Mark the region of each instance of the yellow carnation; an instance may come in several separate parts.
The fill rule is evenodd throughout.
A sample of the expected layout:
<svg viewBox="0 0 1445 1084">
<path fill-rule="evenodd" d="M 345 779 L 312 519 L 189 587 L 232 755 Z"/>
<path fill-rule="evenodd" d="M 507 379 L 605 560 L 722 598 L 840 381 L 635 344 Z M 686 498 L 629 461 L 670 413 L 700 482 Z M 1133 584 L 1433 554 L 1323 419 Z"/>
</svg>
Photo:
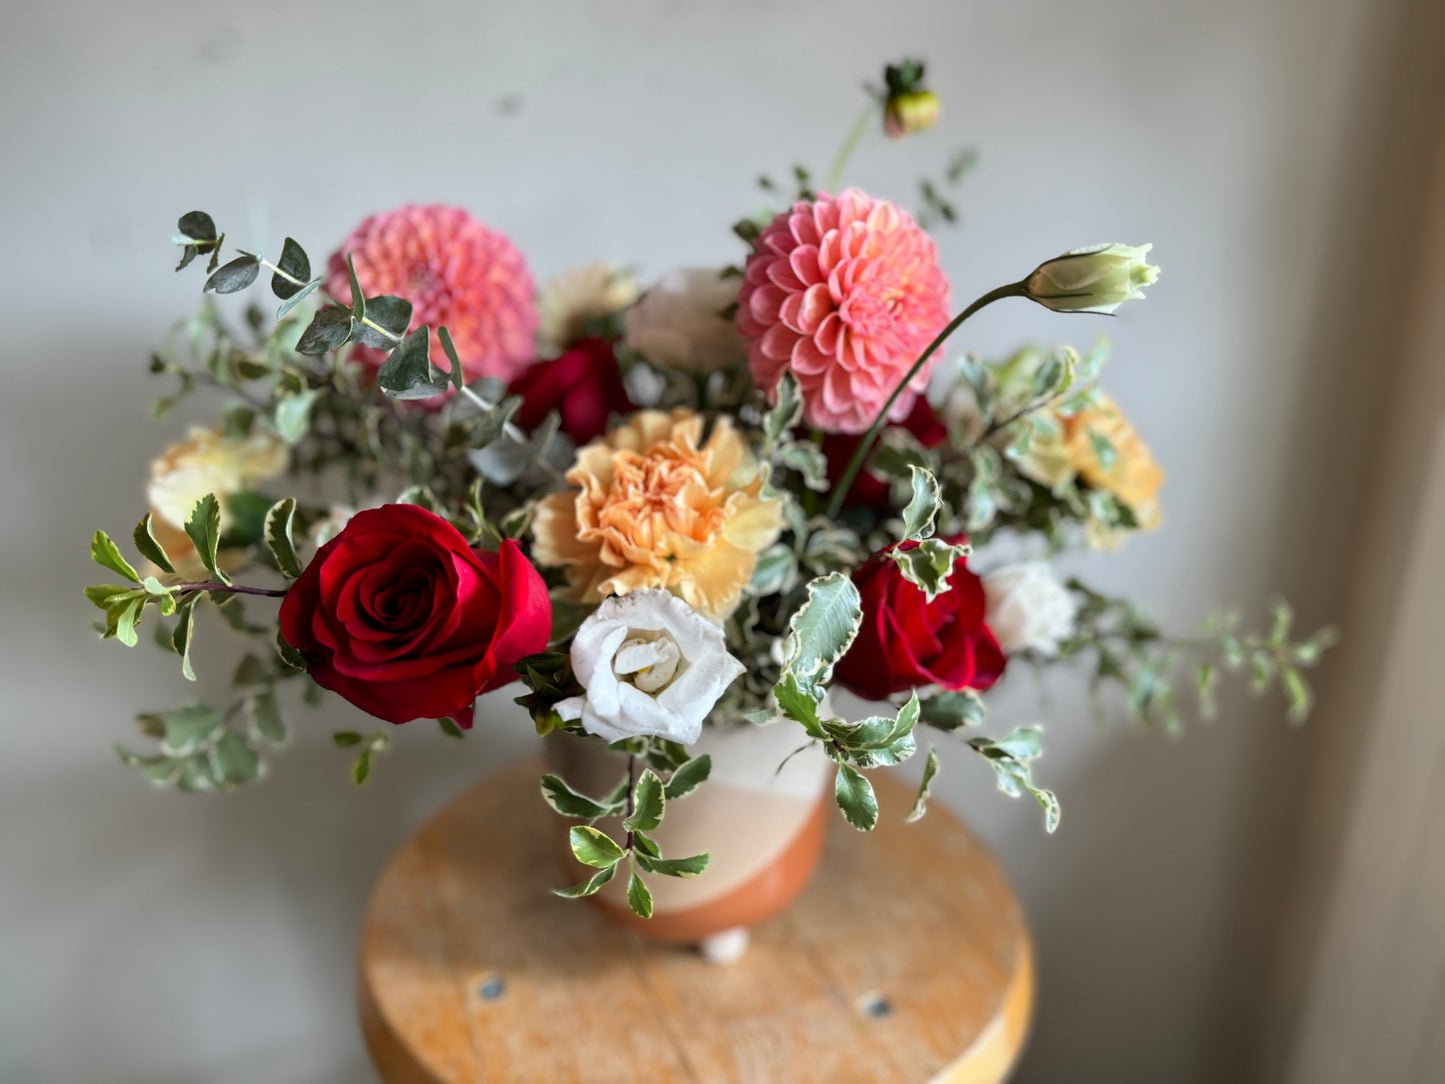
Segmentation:
<svg viewBox="0 0 1445 1084">
<path fill-rule="evenodd" d="M 552 494 L 539 504 L 533 525 L 535 558 L 541 565 L 566 566 L 571 598 L 591 602 L 645 588 L 667 588 L 700 611 L 716 616 L 729 612 L 754 571 L 757 553 L 775 541 L 783 523 L 780 501 L 760 497 L 762 483 L 755 460 L 728 418 L 717 418 L 705 444 L 700 444 L 704 419 L 688 410 L 645 411 L 580 450 L 567 478 L 579 491 Z"/>
<path fill-rule="evenodd" d="M 247 437 L 229 438 L 211 429 L 191 428 L 188 440 L 170 446 L 152 463 L 147 495 L 151 510 L 153 532 L 181 575 L 194 578 L 205 572 L 184 527 L 196 503 L 208 493 L 214 493 L 221 502 L 221 532 L 223 536 L 232 522 L 226 498 L 287 470 L 289 454 L 285 445 L 271 434 L 257 433 Z M 230 552 L 222 563 L 234 568 L 241 557 Z"/>
<path fill-rule="evenodd" d="M 1157 495 L 1165 476 L 1136 431 L 1107 397 L 1100 396 L 1094 405 L 1062 420 L 1063 439 L 1073 466 L 1083 481 L 1093 488 L 1109 492 L 1131 511 L 1142 528 L 1151 529 L 1158 526 L 1160 519 Z M 1091 436 L 1104 439 L 1113 448 L 1113 458 L 1106 469 Z"/>
</svg>

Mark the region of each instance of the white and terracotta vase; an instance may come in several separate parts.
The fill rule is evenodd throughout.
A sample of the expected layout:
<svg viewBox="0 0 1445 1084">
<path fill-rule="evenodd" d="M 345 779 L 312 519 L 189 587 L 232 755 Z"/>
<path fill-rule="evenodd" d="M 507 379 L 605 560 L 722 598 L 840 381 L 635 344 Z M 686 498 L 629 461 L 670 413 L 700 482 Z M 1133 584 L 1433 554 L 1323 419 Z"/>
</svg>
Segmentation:
<svg viewBox="0 0 1445 1084">
<path fill-rule="evenodd" d="M 645 921 L 632 913 L 625 898 L 626 877 L 618 876 L 591 899 L 609 919 L 660 941 L 699 944 L 707 955 L 722 960 L 739 955 L 748 942 L 744 931 L 783 910 L 803 891 L 820 858 L 829 805 L 830 761 L 815 744 L 789 758 L 806 739 L 797 727 L 784 722 L 759 727 L 746 722 L 718 722 L 705 726 L 701 739 L 689 747 L 691 755 L 711 755 L 711 778 L 688 796 L 668 803 L 662 825 L 652 835 L 666 857 L 683 857 L 706 851 L 712 856 L 706 871 L 696 878 L 648 877 L 654 903 L 654 915 Z M 607 793 L 627 770 L 626 757 L 611 751 L 601 741 L 559 734 L 547 741 L 549 766 L 582 793 Z M 625 833 L 615 817 L 597 826 L 619 840 Z M 581 870 L 567 849 L 568 876 L 576 881 Z"/>
</svg>

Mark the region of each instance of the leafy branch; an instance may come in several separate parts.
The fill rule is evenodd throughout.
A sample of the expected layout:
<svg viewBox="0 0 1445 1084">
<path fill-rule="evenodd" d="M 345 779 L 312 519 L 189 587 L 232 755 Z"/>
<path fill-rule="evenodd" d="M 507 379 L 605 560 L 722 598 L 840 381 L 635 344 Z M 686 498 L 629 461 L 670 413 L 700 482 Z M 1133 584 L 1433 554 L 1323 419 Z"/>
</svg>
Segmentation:
<svg viewBox="0 0 1445 1084">
<path fill-rule="evenodd" d="M 705 853 L 674 859 L 665 858 L 653 834 L 663 822 L 667 803 L 692 793 L 711 773 L 711 760 L 708 754 L 690 758 L 683 746 L 659 739 L 631 739 L 613 744 L 613 750 L 627 754 L 628 772 L 614 789 L 599 800 L 580 793 L 555 774 L 548 773 L 541 778 L 541 795 L 559 815 L 588 822 L 569 829 L 571 850 L 578 861 L 598 871 L 585 881 L 553 892 L 568 899 L 595 894 L 615 876 L 625 857 L 629 871 L 627 898 L 631 909 L 641 918 L 651 918 L 654 899 L 641 873 L 684 878 L 700 875 L 711 858 Z M 619 817 L 624 836 L 622 844 L 595 826 L 601 820 Z M 637 773 L 639 759 L 646 759 L 650 765 Z"/>
<path fill-rule="evenodd" d="M 1060 645 L 1060 656 L 1092 656 L 1094 689 L 1110 683 L 1122 690 L 1129 708 L 1141 724 L 1161 726 L 1168 733 L 1179 733 L 1183 727 L 1176 685 L 1181 674 L 1191 670 L 1198 712 L 1206 721 L 1217 716 L 1216 689 L 1222 673 L 1248 673 L 1250 693 L 1261 696 L 1278 682 L 1286 699 L 1288 720 L 1303 724 L 1313 707 L 1313 694 L 1304 671 L 1315 666 L 1339 635 L 1327 626 L 1300 640 L 1292 637 L 1293 613 L 1283 601 L 1274 604 L 1268 632 L 1241 631 L 1237 613 L 1209 620 L 1197 637 L 1175 637 L 1167 635 L 1133 603 L 1096 592 L 1074 578 L 1067 585 L 1079 598 L 1075 635 Z"/>
</svg>

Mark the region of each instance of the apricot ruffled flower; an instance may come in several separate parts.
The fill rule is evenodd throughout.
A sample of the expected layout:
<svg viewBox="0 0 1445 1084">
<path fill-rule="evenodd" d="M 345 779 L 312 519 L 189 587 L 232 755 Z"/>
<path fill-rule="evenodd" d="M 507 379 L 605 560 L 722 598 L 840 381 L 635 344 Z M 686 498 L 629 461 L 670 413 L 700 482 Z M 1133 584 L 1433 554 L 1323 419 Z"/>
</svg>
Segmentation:
<svg viewBox="0 0 1445 1084">
<path fill-rule="evenodd" d="M 791 373 L 799 385 L 809 426 L 825 432 L 861 433 L 867 430 L 895 388 L 949 319 L 947 281 L 938 265 L 934 243 L 906 211 L 851 188 L 838 196 L 797 202 L 762 231 L 747 262 L 736 321 L 748 341 L 750 366 L 757 384 L 772 397 L 784 373 Z M 927 386 L 932 363 L 930 359 L 891 406 L 889 421 L 903 421 Z"/>
<path fill-rule="evenodd" d="M 192 427 L 187 440 L 168 446 L 152 464 L 146 493 L 150 506 L 152 531 L 179 573 L 191 579 L 206 572 L 184 527 L 196 503 L 210 492 L 219 498 L 221 513 L 220 533 L 224 536 L 233 522 L 227 499 L 287 470 L 290 455 L 284 443 L 269 433 L 259 432 L 243 437 L 228 437 L 210 428 Z M 238 567 L 238 552 L 223 551 L 219 558 L 227 568 Z"/>
<path fill-rule="evenodd" d="M 702 443 L 703 419 L 688 410 L 644 411 L 581 449 L 566 478 L 578 491 L 552 494 L 539 503 L 533 524 L 535 560 L 542 565 L 566 568 L 569 597 L 588 603 L 646 588 L 666 588 L 703 613 L 716 617 L 729 613 L 755 569 L 757 553 L 775 541 L 782 525 L 782 503 L 761 496 L 762 481 L 755 459 L 728 417 L 716 418 L 706 442 Z"/>
<path fill-rule="evenodd" d="M 359 282 L 367 296 L 397 295 L 413 304 L 412 328 L 430 325 L 433 357 L 443 358 L 437 327 L 446 325 L 468 380 L 488 376 L 510 381 L 534 359 L 537 322 L 533 282 L 521 252 L 506 238 L 459 208 L 437 205 L 409 205 L 365 219 L 331 256 L 325 288 L 332 297 L 349 304 L 350 291 L 346 257 L 351 254 Z M 365 364 L 379 368 L 386 354 L 363 346 L 353 354 Z"/>
</svg>

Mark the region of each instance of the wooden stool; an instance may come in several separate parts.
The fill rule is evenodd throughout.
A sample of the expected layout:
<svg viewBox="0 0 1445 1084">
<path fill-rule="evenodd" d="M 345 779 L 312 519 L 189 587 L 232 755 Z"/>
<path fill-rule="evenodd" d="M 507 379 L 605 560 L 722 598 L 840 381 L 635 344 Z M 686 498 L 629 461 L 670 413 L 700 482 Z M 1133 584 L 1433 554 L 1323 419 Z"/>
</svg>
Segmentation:
<svg viewBox="0 0 1445 1084">
<path fill-rule="evenodd" d="M 859 834 L 840 819 L 830 826 L 825 857 L 812 884 L 791 909 L 755 930 L 747 956 L 728 967 L 709 964 L 690 949 L 658 945 L 608 923 L 585 902 L 561 900 L 546 891 L 567 876 L 554 859 L 554 826 L 538 792 L 539 762 L 530 761 L 477 785 L 442 810 L 400 849 L 374 888 L 361 944 L 358 1000 L 369 1053 L 387 1084 L 501 1082 L 852 1082 L 994 1084 L 1005 1079 L 1023 1044 L 1033 1002 L 1032 947 L 1021 909 L 997 863 L 961 824 L 936 801 L 923 821 L 905 823 L 913 789 L 881 772 L 872 772 L 882 812 L 877 830 Z"/>
</svg>

